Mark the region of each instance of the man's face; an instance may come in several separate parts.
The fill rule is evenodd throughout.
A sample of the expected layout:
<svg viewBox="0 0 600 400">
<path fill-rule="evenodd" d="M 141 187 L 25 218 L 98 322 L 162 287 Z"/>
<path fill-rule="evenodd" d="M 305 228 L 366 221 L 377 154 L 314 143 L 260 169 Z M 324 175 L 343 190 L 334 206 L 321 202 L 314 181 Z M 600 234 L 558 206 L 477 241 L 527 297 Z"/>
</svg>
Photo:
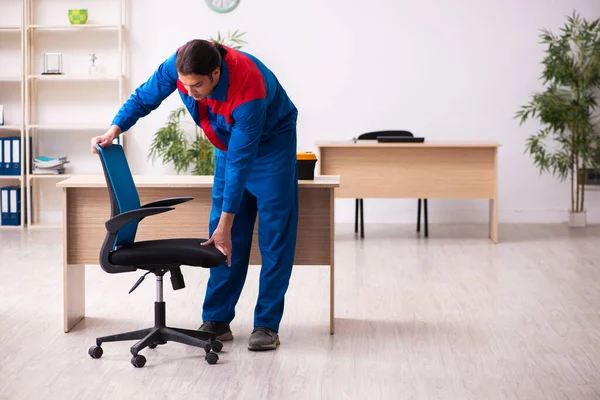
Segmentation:
<svg viewBox="0 0 600 400">
<path fill-rule="evenodd" d="M 185 75 L 178 73 L 179 79 L 182 83 L 189 94 L 191 96 L 198 101 L 203 99 L 210 95 L 218 83 L 220 74 L 220 69 L 218 68 L 210 75 L 195 75 L 197 74 Z"/>
</svg>

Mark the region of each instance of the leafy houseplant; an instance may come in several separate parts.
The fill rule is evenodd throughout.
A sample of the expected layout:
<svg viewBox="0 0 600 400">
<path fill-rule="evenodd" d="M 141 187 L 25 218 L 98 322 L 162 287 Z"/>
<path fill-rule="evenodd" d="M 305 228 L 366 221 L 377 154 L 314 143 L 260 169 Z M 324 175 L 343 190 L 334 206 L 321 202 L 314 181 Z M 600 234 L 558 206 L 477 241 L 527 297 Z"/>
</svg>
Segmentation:
<svg viewBox="0 0 600 400">
<path fill-rule="evenodd" d="M 170 112 L 166 125 L 155 132 L 148 157 L 154 161 L 157 157 L 162 159 L 163 164 L 173 163 L 176 173 L 186 173 L 191 170 L 191 175 L 214 175 L 214 147 L 202 130 L 192 121 L 195 127 L 194 138 L 191 142 L 189 135 L 182 127 L 182 118 L 192 119 L 184 105 Z M 241 49 L 246 42 L 242 38 L 245 32 L 239 33 L 237 29 L 234 33 L 228 32 L 227 36 L 222 36 L 219 31 L 217 38 L 210 37 L 212 41 L 225 45 L 234 49 Z"/>
<path fill-rule="evenodd" d="M 539 132 L 528 137 L 525 148 L 542 174 L 547 171 L 563 180 L 570 176 L 571 189 L 570 222 L 572 226 L 585 226 L 585 208 L 584 197 L 586 169 L 598 169 L 600 165 L 600 133 L 598 129 L 598 118 L 594 113 L 597 103 L 597 92 L 600 87 L 600 19 L 589 22 L 574 13 L 568 20 L 558 37 L 545 28 L 540 36 L 543 44 L 547 45 L 543 62 L 544 69 L 542 77 L 546 87 L 544 91 L 533 95 L 531 101 L 520 109 L 516 114 L 522 124 L 530 118 L 538 118 L 542 126 Z M 553 149 L 549 149 L 547 142 L 553 140 Z"/>
</svg>

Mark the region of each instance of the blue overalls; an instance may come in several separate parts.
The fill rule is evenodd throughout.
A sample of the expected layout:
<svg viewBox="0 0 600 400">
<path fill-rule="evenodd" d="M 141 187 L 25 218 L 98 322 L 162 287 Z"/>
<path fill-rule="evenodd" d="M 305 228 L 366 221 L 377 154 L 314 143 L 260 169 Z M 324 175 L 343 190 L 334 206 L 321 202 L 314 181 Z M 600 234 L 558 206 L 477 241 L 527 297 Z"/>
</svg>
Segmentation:
<svg viewBox="0 0 600 400">
<path fill-rule="evenodd" d="M 215 169 L 209 232 L 210 237 L 216 228 L 222 211 L 235 214 L 231 233 L 232 243 L 232 264 L 211 269 L 203 309 L 203 321 L 231 322 L 235 315 L 235 308 L 246 279 L 255 221 L 258 212 L 259 231 L 258 238 L 262 261 L 258 299 L 255 309 L 254 326 L 266 327 L 278 332 L 284 308 L 284 297 L 287 290 L 294 260 L 298 222 L 298 184 L 296 162 L 297 143 L 296 132 L 297 110 L 272 72 L 252 55 L 226 47 L 227 53 L 222 62 L 220 79 L 212 94 L 206 99 L 197 102 L 191 97 L 178 79 L 175 63 L 177 52 L 163 62 L 150 78 L 140 86 L 122 107 L 112 122 L 124 132 L 130 129 L 139 119 L 158 107 L 162 101 L 177 89 L 188 111 L 215 147 Z"/>
</svg>

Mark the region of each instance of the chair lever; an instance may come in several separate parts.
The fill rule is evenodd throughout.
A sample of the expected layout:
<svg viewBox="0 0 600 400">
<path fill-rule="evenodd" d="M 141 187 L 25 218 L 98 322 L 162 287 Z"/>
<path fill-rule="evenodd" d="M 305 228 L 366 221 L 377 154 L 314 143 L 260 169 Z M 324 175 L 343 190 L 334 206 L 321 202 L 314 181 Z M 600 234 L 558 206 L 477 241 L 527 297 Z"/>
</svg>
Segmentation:
<svg viewBox="0 0 600 400">
<path fill-rule="evenodd" d="M 128 294 L 130 294 L 141 284 L 145 277 L 147 275 L 152 272 L 150 271 L 146 273 L 139 278 L 134 285 L 129 291 Z"/>
<path fill-rule="evenodd" d="M 173 289 L 173 290 L 177 290 L 185 288 L 185 284 L 183 275 L 182 275 L 180 267 L 177 267 L 170 270 L 171 274 L 171 281 Z"/>
</svg>

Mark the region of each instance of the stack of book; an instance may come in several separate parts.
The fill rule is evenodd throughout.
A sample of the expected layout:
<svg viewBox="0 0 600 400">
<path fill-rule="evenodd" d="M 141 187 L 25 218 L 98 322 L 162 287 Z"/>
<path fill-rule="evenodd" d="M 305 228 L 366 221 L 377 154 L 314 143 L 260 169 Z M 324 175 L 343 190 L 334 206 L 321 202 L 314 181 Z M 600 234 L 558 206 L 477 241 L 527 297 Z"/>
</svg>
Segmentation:
<svg viewBox="0 0 600 400">
<path fill-rule="evenodd" d="M 67 157 L 54 158 L 43 156 L 34 158 L 33 174 L 44 175 L 49 174 L 51 175 L 64 174 L 65 170 L 64 164 L 68 163 Z"/>
</svg>

